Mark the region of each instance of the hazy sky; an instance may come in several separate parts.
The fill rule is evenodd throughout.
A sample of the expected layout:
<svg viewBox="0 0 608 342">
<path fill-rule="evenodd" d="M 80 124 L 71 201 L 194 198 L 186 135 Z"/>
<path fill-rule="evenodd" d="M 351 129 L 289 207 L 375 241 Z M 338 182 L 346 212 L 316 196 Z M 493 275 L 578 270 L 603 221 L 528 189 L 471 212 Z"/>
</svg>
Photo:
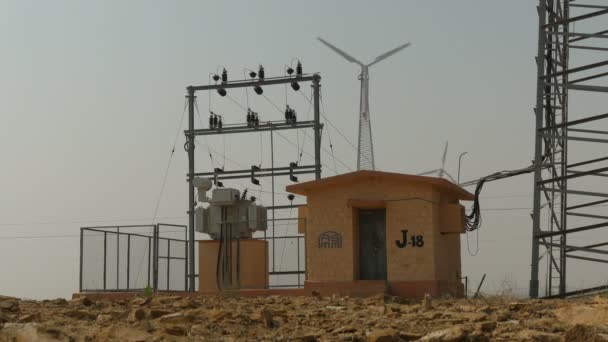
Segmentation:
<svg viewBox="0 0 608 342">
<path fill-rule="evenodd" d="M 296 57 L 303 61 L 305 72 L 320 72 L 325 109 L 327 116 L 350 141 L 356 142 L 359 89 L 357 68 L 323 46 L 314 39 L 320 35 L 364 62 L 408 40 L 413 46 L 370 69 L 370 103 L 377 169 L 411 174 L 439 167 L 444 142 L 449 141 L 448 170 L 456 177 L 458 153 L 469 151 L 462 165 L 462 179 L 469 180 L 500 170 L 528 166 L 533 156 L 533 110 L 535 94 L 536 1 L 473 1 L 392 1 L 0 1 L 0 173 L 0 294 L 38 298 L 68 296 L 78 288 L 78 237 L 22 238 L 53 235 L 78 235 L 80 225 L 151 223 L 162 178 L 179 124 L 187 85 L 208 83 L 208 75 L 222 65 L 228 69 L 231 79 L 242 78 L 243 69 L 264 65 L 268 76 L 283 74 L 283 67 Z M 523 176 L 486 185 L 482 201 L 484 221 L 479 234 L 479 254 L 469 257 L 463 235 L 463 272 L 475 286 L 485 272 L 488 276 L 485 291 L 499 290 L 506 279 L 519 293 L 525 293 L 529 279 L 531 177 Z M 209 144 L 228 161 L 216 156 L 212 166 L 205 147 L 197 149 L 198 171 L 217 166 L 235 169 L 234 159 L 246 167 L 254 163 L 269 166 L 268 139 L 257 136 L 210 139 Z M 158 215 L 162 222 L 185 223 L 187 162 L 180 134 Z M 322 139 L 326 150 L 331 137 L 337 161 L 324 151 L 324 176 L 347 171 L 356 165 L 356 153 L 334 128 L 327 128 Z M 210 108 L 223 114 L 228 122 L 243 122 L 243 110 L 226 98 L 199 96 L 198 103 L 204 121 Z M 280 115 L 268 100 L 251 94 L 248 99 L 264 120 L 280 119 Z M 604 278 L 571 268 L 571 288 L 600 283 Z M 277 157 L 284 165 L 297 157 L 297 148 L 277 140 Z M 288 100 L 303 118 L 309 107 L 301 95 L 289 91 Z M 285 94 L 280 86 L 264 93 L 279 107 L 285 106 Z M 243 107 L 247 101 L 244 92 L 228 93 Z M 306 138 L 290 133 L 285 136 L 301 144 Z M 472 251 L 476 243 L 474 235 L 469 236 Z"/>
</svg>

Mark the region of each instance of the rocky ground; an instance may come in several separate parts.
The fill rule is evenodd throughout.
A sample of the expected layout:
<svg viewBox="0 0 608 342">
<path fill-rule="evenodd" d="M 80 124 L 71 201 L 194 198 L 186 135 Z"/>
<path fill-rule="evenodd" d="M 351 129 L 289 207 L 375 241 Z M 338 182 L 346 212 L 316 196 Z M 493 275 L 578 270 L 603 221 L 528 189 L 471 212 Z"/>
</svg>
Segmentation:
<svg viewBox="0 0 608 342">
<path fill-rule="evenodd" d="M 62 299 L 35 301 L 0 296 L 0 341 L 377 341 L 608 341 L 608 299 L 601 297 L 573 300 L 520 301 L 501 297 L 470 300 L 462 299 L 443 299 L 407 300 L 386 296 L 365 298 L 279 297 L 254 298 L 216 297 L 196 297 L 186 298 L 175 296 L 134 297 L 128 300 L 95 300 L 85 297 L 68 301 Z"/>
</svg>

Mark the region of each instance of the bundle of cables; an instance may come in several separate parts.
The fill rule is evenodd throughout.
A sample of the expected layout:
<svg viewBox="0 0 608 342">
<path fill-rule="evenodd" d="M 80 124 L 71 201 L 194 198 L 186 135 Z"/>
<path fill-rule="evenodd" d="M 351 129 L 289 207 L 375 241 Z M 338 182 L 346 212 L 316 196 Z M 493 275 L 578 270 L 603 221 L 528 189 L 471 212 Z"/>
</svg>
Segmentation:
<svg viewBox="0 0 608 342">
<path fill-rule="evenodd" d="M 480 227 L 482 222 L 481 215 L 481 210 L 479 201 L 479 197 L 482 189 L 485 182 L 511 177 L 523 174 L 534 172 L 535 169 L 534 164 L 528 167 L 516 170 L 508 171 L 502 171 L 483 177 L 476 181 L 462 184 L 463 186 L 476 184 L 474 196 L 474 202 L 470 213 L 465 216 L 465 229 L 470 232 L 476 230 Z"/>
</svg>

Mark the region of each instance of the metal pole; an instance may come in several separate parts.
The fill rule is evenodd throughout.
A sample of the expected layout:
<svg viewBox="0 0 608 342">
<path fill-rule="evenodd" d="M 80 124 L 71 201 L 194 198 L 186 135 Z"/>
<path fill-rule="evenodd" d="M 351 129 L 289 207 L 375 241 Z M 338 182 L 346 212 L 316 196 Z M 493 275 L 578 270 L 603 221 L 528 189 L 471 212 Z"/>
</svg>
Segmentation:
<svg viewBox="0 0 608 342">
<path fill-rule="evenodd" d="M 567 243 L 567 231 L 568 181 L 567 179 L 563 179 L 560 184 L 562 188 L 560 206 L 560 216 L 561 228 L 563 233 L 560 240 L 560 286 L 559 290 L 561 296 L 566 294 L 566 281 L 567 253 L 566 249 Z M 561 177 L 567 176 L 568 150 L 568 139 L 561 140 L 561 150 L 562 156 L 561 161 Z M 562 89 L 562 110 L 561 123 L 568 123 L 568 90 L 566 87 Z M 566 69 L 569 67 L 569 39 L 567 34 L 563 40 L 563 46 L 561 47 L 562 59 Z M 569 2 L 564 0 L 563 5 L 563 19 L 569 19 Z M 569 82 L 569 74 L 565 73 L 562 78 L 562 82 L 567 85 Z M 562 128 L 562 136 L 568 137 L 568 125 Z M 569 34 L 569 24 L 563 24 L 563 31 Z"/>
<path fill-rule="evenodd" d="M 158 265 L 159 257 L 158 240 L 159 242 L 158 233 L 158 225 L 154 225 L 154 229 L 153 246 L 153 280 L 152 278 L 153 283 L 153 287 L 154 291 L 158 291 Z"/>
<path fill-rule="evenodd" d="M 126 257 L 127 263 L 127 285 L 126 287 L 128 291 L 130 287 L 130 252 L 131 238 L 131 234 L 127 235 L 127 259 Z"/>
<path fill-rule="evenodd" d="M 539 16 L 539 25 L 537 55 L 537 86 L 535 114 L 536 119 L 535 124 L 535 135 L 534 184 L 532 226 L 531 275 L 529 285 L 529 296 L 532 298 L 538 298 L 539 288 L 539 241 L 536 235 L 540 233 L 540 221 L 541 217 L 540 212 L 541 191 L 540 186 L 543 156 L 542 154 L 543 140 L 539 130 L 543 127 L 543 103 L 544 85 L 545 45 L 546 37 L 544 27 L 546 20 L 546 0 L 539 0 L 538 12 Z"/>
<path fill-rule="evenodd" d="M 107 232 L 104 232 L 104 252 L 103 271 L 103 289 L 106 290 L 106 281 L 107 277 L 106 273 L 107 267 L 106 263 L 107 261 Z"/>
<path fill-rule="evenodd" d="M 458 170 L 457 179 L 457 183 L 460 184 L 460 180 L 461 166 L 461 161 L 462 157 L 468 153 L 469 152 L 464 152 L 460 154 L 458 161 Z"/>
<path fill-rule="evenodd" d="M 170 289 L 170 264 L 171 260 L 170 247 L 170 241 L 172 240 L 167 240 L 167 286 L 167 291 L 171 290 Z"/>
<path fill-rule="evenodd" d="M 119 245 L 120 237 L 120 229 L 117 225 L 116 230 L 116 237 L 117 241 L 116 248 L 117 246 L 116 261 L 116 269 L 117 267 L 116 274 L 116 290 L 120 289 L 119 281 L 120 269 L 120 249 Z"/>
<path fill-rule="evenodd" d="M 186 227 L 184 234 L 185 232 L 185 238 L 184 242 L 185 246 L 185 256 L 184 254 L 185 261 L 184 265 L 185 269 L 185 277 L 184 290 L 187 291 L 188 289 L 188 252 L 189 250 L 187 240 L 188 231 Z M 191 261 L 194 263 L 194 260 Z"/>
<path fill-rule="evenodd" d="M 147 287 L 150 287 L 151 267 L 152 257 L 152 238 L 150 237 L 148 237 L 148 263 L 147 282 Z"/>
<path fill-rule="evenodd" d="M 82 292 L 83 286 L 83 228 L 81 228 L 80 231 L 80 251 L 79 270 L 79 292 Z"/>
<path fill-rule="evenodd" d="M 271 150 L 271 170 L 272 168 L 271 175 L 272 173 L 271 180 L 271 188 L 272 192 L 271 196 L 272 210 L 272 271 L 275 272 L 275 208 L 274 210 L 275 204 L 275 188 L 274 165 L 274 152 L 273 139 L 272 122 L 271 124 L 270 136 Z"/>
<path fill-rule="evenodd" d="M 300 272 L 300 237 L 298 237 L 296 238 L 297 246 L 297 271 Z M 300 273 L 297 274 L 298 279 L 297 281 L 298 289 L 300 286 Z"/>
<path fill-rule="evenodd" d="M 485 272 L 479 284 L 476 292 L 473 298 L 478 298 L 479 294 L 480 294 L 480 290 L 486 277 L 486 276 Z"/>
<path fill-rule="evenodd" d="M 195 149 L 194 135 L 191 134 L 194 129 L 194 109 L 195 99 L 194 90 L 192 87 L 188 87 L 189 127 L 189 131 L 187 135 L 187 148 L 189 169 L 188 176 L 188 184 L 189 200 L 188 211 L 189 221 L 188 258 L 189 270 L 188 274 L 189 284 L 189 291 L 194 293 L 195 287 L 194 276 L 195 272 L 194 267 L 194 252 L 195 224 L 194 219 L 195 209 L 194 186 L 193 182 L 195 170 L 194 147 Z"/>
<path fill-rule="evenodd" d="M 321 136 L 320 113 L 320 81 L 321 77 L 315 74 L 312 83 L 313 90 L 314 110 L 314 133 L 315 163 L 316 169 L 315 176 L 316 181 L 321 178 Z"/>
</svg>

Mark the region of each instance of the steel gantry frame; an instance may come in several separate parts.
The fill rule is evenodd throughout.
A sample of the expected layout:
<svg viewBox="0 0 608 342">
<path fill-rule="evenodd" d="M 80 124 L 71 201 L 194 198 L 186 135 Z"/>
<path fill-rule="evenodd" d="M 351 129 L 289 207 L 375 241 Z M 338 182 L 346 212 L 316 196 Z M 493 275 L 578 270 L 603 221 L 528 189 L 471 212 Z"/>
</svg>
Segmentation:
<svg viewBox="0 0 608 342">
<path fill-rule="evenodd" d="M 321 178 L 321 134 L 323 126 L 320 122 L 320 84 L 321 76 L 318 74 L 298 75 L 260 79 L 230 81 L 204 86 L 187 86 L 188 112 L 188 128 L 185 132 L 186 140 L 185 148 L 188 155 L 188 196 L 189 200 L 188 215 L 189 220 L 188 229 L 188 278 L 189 282 L 188 291 L 195 292 L 195 255 L 194 251 L 195 227 L 195 189 L 193 181 L 196 176 L 212 177 L 216 182 L 220 179 L 239 179 L 252 178 L 255 171 L 255 177 L 272 177 L 272 206 L 266 208 L 273 210 L 273 217 L 271 221 L 274 227 L 274 210 L 296 207 L 292 205 L 285 205 L 275 206 L 275 199 L 274 178 L 280 176 L 306 174 L 314 174 L 316 180 Z M 222 89 L 258 87 L 287 84 L 294 82 L 302 83 L 310 82 L 313 90 L 313 120 L 307 121 L 274 121 L 260 122 L 259 125 L 253 126 L 246 124 L 236 124 L 224 125 L 218 128 L 195 128 L 195 106 L 196 91 L 212 91 Z M 269 132 L 271 140 L 271 155 L 274 155 L 272 140 L 274 130 L 313 129 L 314 133 L 314 165 L 290 165 L 286 167 L 275 167 L 273 157 L 271 167 L 262 169 L 253 167 L 247 170 L 214 170 L 210 172 L 195 172 L 195 137 L 201 135 L 234 134 L 238 133 Z M 273 226 L 272 236 L 273 246 L 275 239 Z"/>
<path fill-rule="evenodd" d="M 539 20 L 537 67 L 537 93 L 535 111 L 535 151 L 534 166 L 533 229 L 531 261 L 530 297 L 539 298 L 539 266 L 541 257 L 546 257 L 547 265 L 546 271 L 545 296 L 567 296 L 567 259 L 576 259 L 596 263 L 608 263 L 608 251 L 600 248 L 608 246 L 608 242 L 598 242 L 590 245 L 576 246 L 568 240 L 571 235 L 608 227 L 608 216 L 597 213 L 598 205 L 608 204 L 608 191 L 600 190 L 592 179 L 608 176 L 608 167 L 600 167 L 600 163 L 608 161 L 605 153 L 590 159 L 581 152 L 580 144 L 608 144 L 608 139 L 602 138 L 608 131 L 596 129 L 602 120 L 608 118 L 608 114 L 581 113 L 569 110 L 573 97 L 580 92 L 608 93 L 608 86 L 597 81 L 608 75 L 604 67 L 608 65 L 608 49 L 600 44 L 608 39 L 608 29 L 597 32 L 575 32 L 574 28 L 582 26 L 584 31 L 591 20 L 598 21 L 598 17 L 605 19 L 608 12 L 608 1 L 603 5 L 587 5 L 571 0 L 539 0 L 538 12 Z M 585 62 L 586 58 L 571 58 L 584 51 L 595 51 L 594 58 L 601 57 L 599 61 L 591 63 Z M 580 127 L 591 123 L 593 129 Z M 540 254 L 541 246 L 544 253 Z"/>
</svg>

